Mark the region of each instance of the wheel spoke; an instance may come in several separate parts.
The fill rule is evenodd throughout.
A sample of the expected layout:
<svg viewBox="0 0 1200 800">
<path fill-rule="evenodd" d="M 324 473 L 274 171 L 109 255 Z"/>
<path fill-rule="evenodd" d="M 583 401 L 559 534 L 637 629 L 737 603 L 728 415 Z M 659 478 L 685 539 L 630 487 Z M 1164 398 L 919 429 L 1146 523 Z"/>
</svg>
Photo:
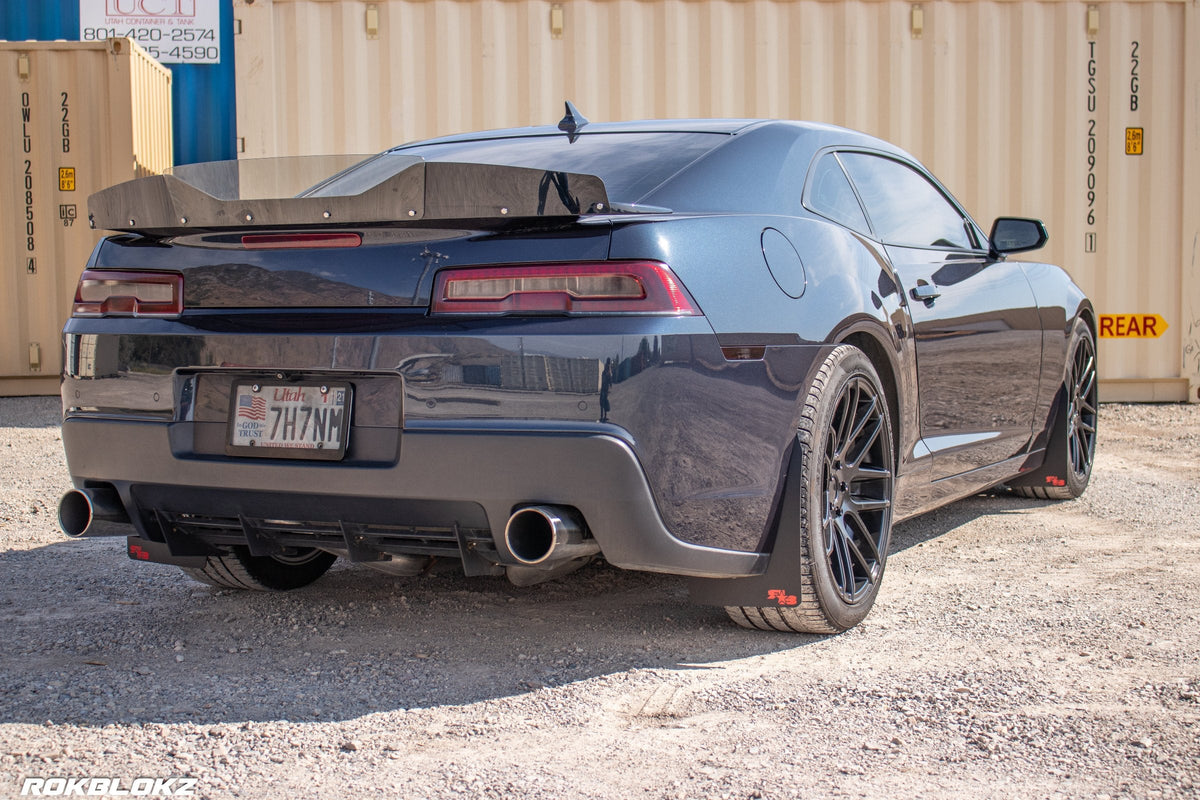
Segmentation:
<svg viewBox="0 0 1200 800">
<path fill-rule="evenodd" d="M 870 431 L 864 436 L 862 432 L 867 422 L 865 419 L 864 424 L 858 428 L 859 436 L 855 438 L 863 440 L 857 449 L 857 453 L 853 458 L 847 459 L 848 463 L 856 467 L 861 464 L 870 452 L 872 447 L 878 439 L 883 427 L 883 421 L 881 417 L 875 415 Z"/>
<path fill-rule="evenodd" d="M 888 499 L 860 499 L 852 497 L 848 502 L 851 506 L 854 512 L 859 513 L 869 511 L 873 511 L 888 508 L 892 505 Z"/>
<path fill-rule="evenodd" d="M 848 542 L 840 520 L 834 519 L 828 529 L 833 550 L 831 561 L 831 566 L 835 574 L 834 577 L 837 582 L 842 593 L 849 598 L 853 592 L 853 581 Z"/>
<path fill-rule="evenodd" d="M 1090 466 L 1091 456 L 1090 438 L 1079 432 L 1076 437 L 1078 454 L 1078 473 L 1086 472 Z"/>
<path fill-rule="evenodd" d="M 876 427 L 864 448 L 869 447 L 871 442 L 878 434 L 878 429 L 882 421 L 875 413 L 877 399 L 872 397 L 866 407 L 860 413 L 856 405 L 854 412 L 858 418 L 846 441 L 847 445 L 857 442 L 862 436 L 867 426 L 874 423 Z"/>
<path fill-rule="evenodd" d="M 854 533 L 849 528 L 844 517 L 834 522 L 839 534 L 839 540 L 844 559 L 842 567 L 843 580 L 842 585 L 842 590 L 847 599 L 854 596 L 857 586 L 855 577 L 856 569 L 856 564 L 861 565 L 864 561 L 862 554 L 854 541 Z"/>
<path fill-rule="evenodd" d="M 831 460 L 835 461 L 839 457 L 843 439 L 842 437 L 846 414 L 846 399 L 843 395 L 839 400 L 835 409 L 833 420 L 833 428 L 828 440 L 827 452 L 829 453 Z"/>
<path fill-rule="evenodd" d="M 1079 357 L 1077 357 L 1077 364 L 1081 375 L 1087 375 L 1093 371 L 1094 367 L 1094 357 L 1089 347 L 1080 346 L 1079 351 Z"/>
<path fill-rule="evenodd" d="M 891 477 L 891 471 L 887 469 L 872 467 L 863 467 L 860 466 L 843 469 L 843 473 L 846 477 L 847 483 L 856 483 L 861 482 L 883 480 Z"/>
<path fill-rule="evenodd" d="M 836 434 L 835 455 L 839 459 L 844 457 L 845 448 L 849 443 L 848 433 L 850 427 L 853 423 L 854 411 L 857 405 L 859 390 L 857 385 L 850 387 L 854 395 L 844 395 L 839 403 L 840 413 L 840 423 Z"/>
<path fill-rule="evenodd" d="M 879 548 L 865 523 L 859 515 L 851 513 L 846 515 L 846 528 L 858 528 L 859 535 L 851 539 L 851 547 L 866 577 L 870 580 L 874 567 L 880 560 Z M 860 540 L 869 552 L 869 559 L 864 557 L 858 543 Z"/>
<path fill-rule="evenodd" d="M 1069 452 L 1070 466 L 1077 474 L 1082 472 L 1082 450 L 1078 435 L 1074 430 L 1069 437 Z"/>
<path fill-rule="evenodd" d="M 1081 401 L 1085 400 L 1091 393 L 1092 386 L 1094 385 L 1096 375 L 1095 371 L 1091 369 L 1089 361 L 1089 366 L 1086 371 L 1084 380 L 1080 383 L 1080 389 L 1078 393 Z"/>
</svg>

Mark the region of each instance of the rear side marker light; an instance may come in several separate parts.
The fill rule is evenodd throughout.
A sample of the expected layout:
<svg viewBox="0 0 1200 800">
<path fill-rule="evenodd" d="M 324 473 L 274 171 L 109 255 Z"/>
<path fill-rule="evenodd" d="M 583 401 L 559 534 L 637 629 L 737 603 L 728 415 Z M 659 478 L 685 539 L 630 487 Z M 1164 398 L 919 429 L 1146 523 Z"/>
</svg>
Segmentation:
<svg viewBox="0 0 1200 800">
<path fill-rule="evenodd" d="M 608 262 L 552 264 L 446 269 L 437 274 L 431 311 L 436 314 L 624 314 L 701 315 L 694 302 L 666 265 L 656 262 Z"/>
<path fill-rule="evenodd" d="M 363 239 L 359 233 L 305 233 L 303 234 L 248 234 L 241 237 L 242 246 L 247 249 L 312 249 L 358 247 Z"/>
<path fill-rule="evenodd" d="M 85 270 L 80 278 L 71 315 L 81 317 L 122 316 L 145 317 L 173 317 L 181 314 L 183 307 L 183 275 L 172 273 L 109 271 L 105 270 Z"/>
<path fill-rule="evenodd" d="M 729 361 L 759 361 L 764 359 L 765 355 L 765 346 L 725 346 L 721 348 L 724 358 Z"/>
</svg>

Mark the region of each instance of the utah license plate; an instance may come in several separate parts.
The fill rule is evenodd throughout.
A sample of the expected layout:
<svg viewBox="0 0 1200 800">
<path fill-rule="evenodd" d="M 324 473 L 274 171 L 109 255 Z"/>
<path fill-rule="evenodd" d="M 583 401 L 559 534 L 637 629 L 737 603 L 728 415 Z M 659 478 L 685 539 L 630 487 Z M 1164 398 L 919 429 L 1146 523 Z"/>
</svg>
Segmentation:
<svg viewBox="0 0 1200 800">
<path fill-rule="evenodd" d="M 352 405 L 350 385 L 343 383 L 321 382 L 283 384 L 250 381 L 235 383 L 231 395 L 227 452 L 232 455 L 286 458 L 337 460 L 344 456 L 349 434 L 350 412 Z"/>
</svg>

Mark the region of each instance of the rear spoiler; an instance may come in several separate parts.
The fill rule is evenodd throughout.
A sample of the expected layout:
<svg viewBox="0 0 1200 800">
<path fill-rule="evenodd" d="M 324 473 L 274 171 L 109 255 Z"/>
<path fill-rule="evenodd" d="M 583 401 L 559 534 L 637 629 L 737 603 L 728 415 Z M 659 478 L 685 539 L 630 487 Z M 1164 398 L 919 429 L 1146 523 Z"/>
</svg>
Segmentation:
<svg viewBox="0 0 1200 800">
<path fill-rule="evenodd" d="M 312 192 L 293 197 L 264 199 L 221 199 L 169 173 L 127 181 L 91 195 L 88 200 L 90 227 L 159 237 L 201 232 L 304 226 L 346 227 L 364 224 L 480 220 L 508 220 L 516 218 L 572 217 L 611 213 L 605 187 L 600 178 L 592 175 L 483 164 L 448 162 L 428 162 L 413 158 L 411 164 L 377 184 L 354 195 L 312 196 Z"/>
</svg>

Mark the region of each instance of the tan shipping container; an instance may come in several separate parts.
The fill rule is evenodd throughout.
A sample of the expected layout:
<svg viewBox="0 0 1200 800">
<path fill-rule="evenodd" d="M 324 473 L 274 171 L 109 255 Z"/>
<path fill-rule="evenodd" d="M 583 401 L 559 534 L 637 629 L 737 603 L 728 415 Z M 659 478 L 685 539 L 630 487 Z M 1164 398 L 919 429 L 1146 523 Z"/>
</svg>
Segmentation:
<svg viewBox="0 0 1200 800">
<path fill-rule="evenodd" d="M 247 157 L 372 152 L 410 140 L 477 129 L 555 123 L 567 98 L 592 120 L 686 117 L 772 117 L 823 121 L 862 130 L 904 146 L 931 167 L 986 227 L 997 214 L 1042 216 L 1052 241 L 1037 257 L 1065 266 L 1106 315 L 1161 315 L 1157 338 L 1104 338 L 1099 345 L 1103 399 L 1200 401 L 1200 281 L 1195 270 L 1200 213 L 1200 17 L 1196 0 L 1129 2 L 932 2 L 784 0 L 384 0 L 235 0 L 239 132 Z M 1130 325 L 1115 320 L 1107 330 L 1130 333 Z"/>
<path fill-rule="evenodd" d="M 89 230 L 86 199 L 90 193 L 125 180 L 165 171 L 172 165 L 171 74 L 127 38 L 97 42 L 0 42 L 0 106 L 5 117 L 0 129 L 0 229 L 0 396 L 58 393 L 61 368 L 61 330 L 70 310 L 79 274 L 102 232 Z"/>
</svg>

